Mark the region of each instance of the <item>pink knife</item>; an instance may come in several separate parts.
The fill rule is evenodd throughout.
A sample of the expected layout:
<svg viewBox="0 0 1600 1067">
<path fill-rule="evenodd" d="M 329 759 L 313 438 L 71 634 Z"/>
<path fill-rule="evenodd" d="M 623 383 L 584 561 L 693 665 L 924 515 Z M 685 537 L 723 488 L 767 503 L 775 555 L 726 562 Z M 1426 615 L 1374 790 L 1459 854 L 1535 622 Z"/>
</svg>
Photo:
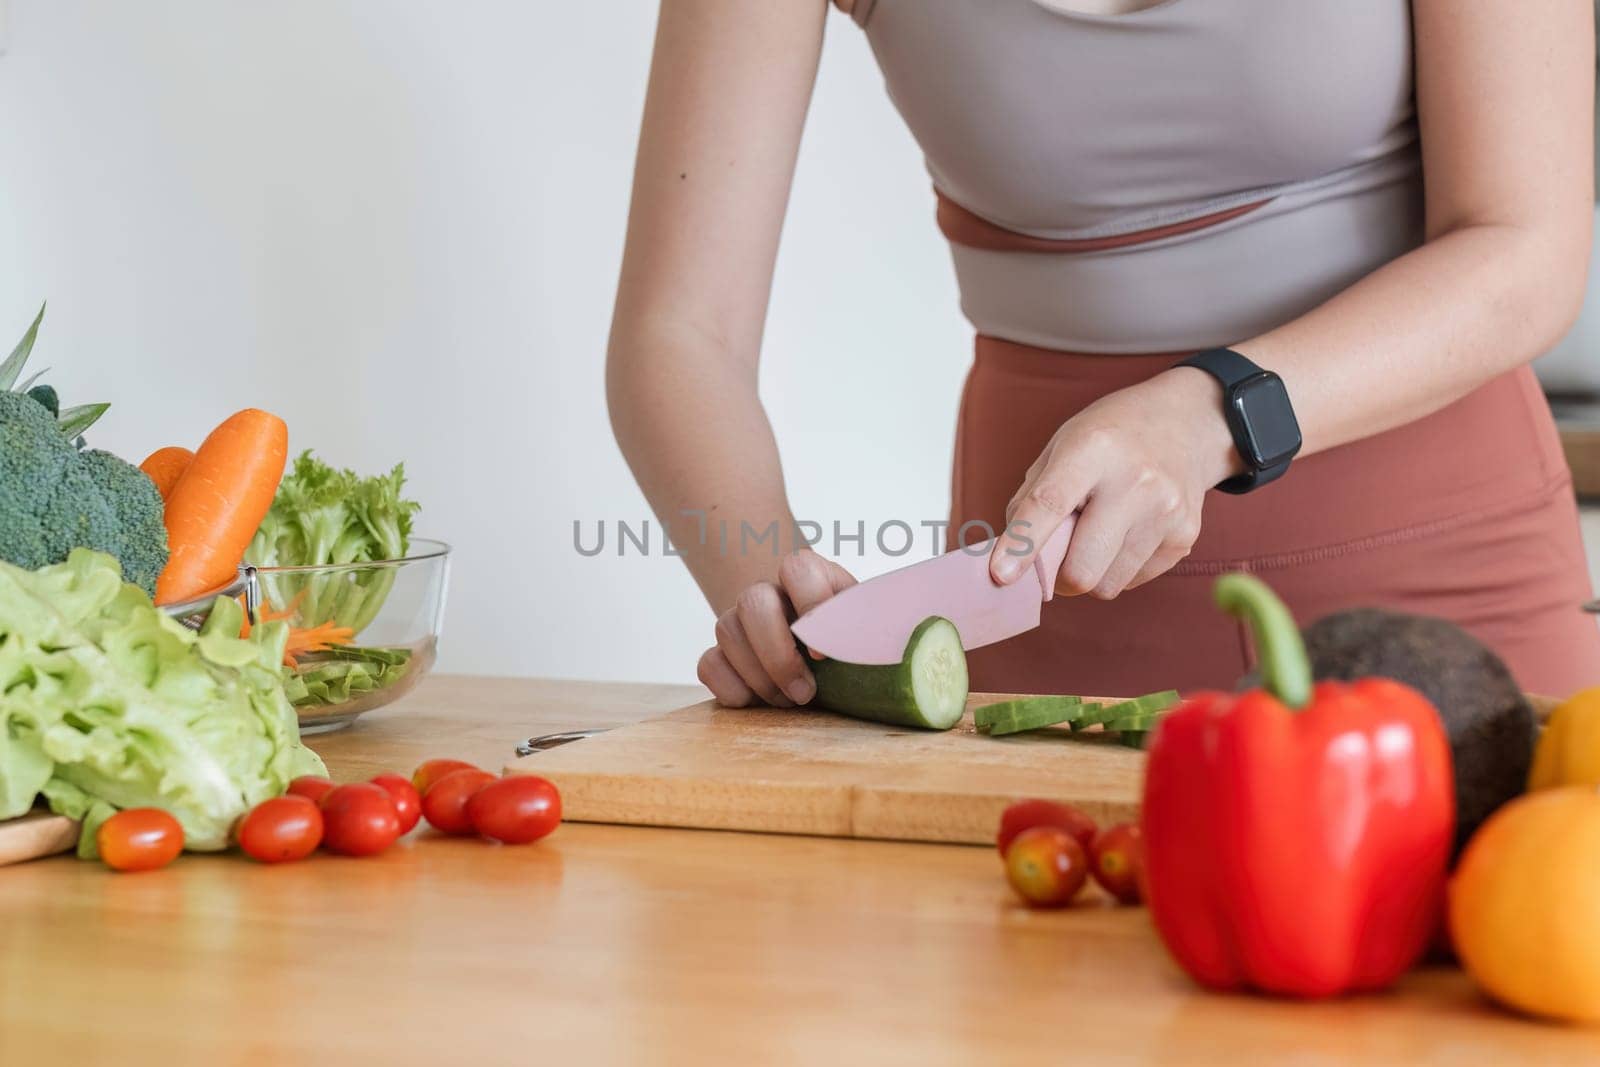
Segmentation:
<svg viewBox="0 0 1600 1067">
<path fill-rule="evenodd" d="M 982 647 L 1038 627 L 1043 603 L 1052 599 L 1056 574 L 1064 558 L 1074 524 L 1074 515 L 1052 534 L 1035 558 L 1032 569 L 1007 586 L 997 585 L 990 576 L 989 560 L 994 538 L 857 584 L 812 609 L 792 624 L 792 632 L 809 648 L 831 658 L 858 664 L 899 664 L 913 629 L 929 616 L 943 616 L 955 624 L 966 650 Z"/>
</svg>

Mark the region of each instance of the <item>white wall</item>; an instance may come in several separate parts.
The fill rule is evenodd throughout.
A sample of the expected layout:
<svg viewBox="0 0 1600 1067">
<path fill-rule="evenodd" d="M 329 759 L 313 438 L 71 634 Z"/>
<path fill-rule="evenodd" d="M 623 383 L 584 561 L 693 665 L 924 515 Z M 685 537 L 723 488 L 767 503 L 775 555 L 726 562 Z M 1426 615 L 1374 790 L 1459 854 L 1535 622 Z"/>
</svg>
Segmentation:
<svg viewBox="0 0 1600 1067">
<path fill-rule="evenodd" d="M 643 519 L 648 512 L 610 437 L 602 394 L 603 355 L 656 8 L 643 0 L 574 3 L 551 0 L 284 0 L 271 4 L 201 0 L 12 0 L 0 72 L 0 341 L 8 347 L 43 298 L 51 304 L 35 357 L 69 402 L 114 401 L 94 440 L 135 460 L 162 443 L 193 443 L 231 410 L 260 405 L 287 418 L 295 447 L 312 446 L 334 461 L 373 470 L 404 458 L 424 510 L 419 532 L 452 540 L 457 552 L 442 668 L 493 673 L 687 681 L 712 629 L 709 613 L 676 559 L 581 558 L 572 550 L 572 520 Z M 780 264 L 762 381 L 800 513 L 821 521 L 943 516 L 954 414 L 969 344 L 919 156 L 889 106 L 859 30 L 834 14 Z M 854 569 L 875 574 L 896 562 L 870 553 Z"/>
</svg>

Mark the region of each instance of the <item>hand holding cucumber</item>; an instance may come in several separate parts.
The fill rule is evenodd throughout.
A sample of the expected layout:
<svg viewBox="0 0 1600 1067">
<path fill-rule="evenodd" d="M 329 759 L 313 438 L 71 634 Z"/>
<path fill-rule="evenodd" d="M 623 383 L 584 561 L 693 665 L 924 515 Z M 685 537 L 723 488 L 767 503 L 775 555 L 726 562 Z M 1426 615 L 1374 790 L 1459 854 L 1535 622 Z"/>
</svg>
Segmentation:
<svg viewBox="0 0 1600 1067">
<path fill-rule="evenodd" d="M 721 705 L 740 708 L 758 702 L 783 708 L 808 702 L 816 692 L 815 680 L 789 628 L 792 620 L 856 582 L 853 576 L 835 563 L 808 549 L 783 557 L 775 582 L 759 582 L 744 589 L 733 607 L 719 616 L 715 628 L 716 644 L 699 659 L 697 676 Z"/>
<path fill-rule="evenodd" d="M 1024 530 L 1033 548 L 1009 533 L 1000 538 L 991 556 L 991 574 L 1003 585 L 1027 572 L 1038 549 L 1068 516 L 1080 512 L 1065 559 L 1057 573 L 1056 591 L 1068 595 L 1088 594 L 1108 600 L 1167 571 L 1188 554 L 1199 535 L 1204 492 L 1233 473 L 1238 457 L 1221 410 L 1219 386 L 1201 371 L 1179 367 L 1098 400 L 1064 423 L 1031 467 L 1007 509 L 1008 529 Z"/>
</svg>

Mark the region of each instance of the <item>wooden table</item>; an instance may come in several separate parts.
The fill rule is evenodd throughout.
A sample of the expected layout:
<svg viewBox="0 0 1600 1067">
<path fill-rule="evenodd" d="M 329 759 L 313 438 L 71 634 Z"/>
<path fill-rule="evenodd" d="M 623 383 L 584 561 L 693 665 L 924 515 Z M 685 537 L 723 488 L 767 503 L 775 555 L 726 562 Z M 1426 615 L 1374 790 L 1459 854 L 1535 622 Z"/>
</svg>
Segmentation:
<svg viewBox="0 0 1600 1067">
<path fill-rule="evenodd" d="M 1167 961 L 1143 910 L 1089 904 L 1061 913 L 1032 913 L 1014 904 L 990 849 L 569 824 L 538 846 L 511 848 L 420 833 L 376 860 L 327 857 L 270 869 L 233 856 L 188 856 L 164 872 L 126 877 L 64 856 L 0 871 L 0 1064 L 532 1064 L 685 1063 L 909 1065 L 1096 1062 L 1344 1064 L 1357 1061 L 1450 1065 L 1600 1061 L 1600 1034 L 1524 1022 L 1486 1006 L 1455 970 L 1415 973 L 1396 994 L 1313 1005 L 1201 994 Z M 338 778 L 409 767 L 428 755 L 457 755 L 495 767 L 529 733 L 620 723 L 699 698 L 691 688 L 438 677 L 400 705 L 315 742 Z"/>
</svg>

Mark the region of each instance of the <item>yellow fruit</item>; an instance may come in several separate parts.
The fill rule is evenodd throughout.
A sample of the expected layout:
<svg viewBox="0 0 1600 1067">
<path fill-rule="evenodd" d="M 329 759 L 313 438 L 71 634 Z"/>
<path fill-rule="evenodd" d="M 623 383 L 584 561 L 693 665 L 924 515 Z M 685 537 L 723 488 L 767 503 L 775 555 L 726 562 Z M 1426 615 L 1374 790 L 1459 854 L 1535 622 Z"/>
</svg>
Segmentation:
<svg viewBox="0 0 1600 1067">
<path fill-rule="evenodd" d="M 1498 1001 L 1531 1014 L 1572 1021 L 1600 1021 L 1600 789 L 1568 785 L 1520 797 L 1498 810 L 1469 842 L 1450 886 L 1450 928 L 1457 953 L 1464 967 L 1485 992 Z"/>
<path fill-rule="evenodd" d="M 1563 785 L 1600 785 L 1600 686 L 1582 691 L 1558 706 L 1551 716 L 1539 742 L 1530 772 L 1528 788 L 1533 791 Z"/>
</svg>

